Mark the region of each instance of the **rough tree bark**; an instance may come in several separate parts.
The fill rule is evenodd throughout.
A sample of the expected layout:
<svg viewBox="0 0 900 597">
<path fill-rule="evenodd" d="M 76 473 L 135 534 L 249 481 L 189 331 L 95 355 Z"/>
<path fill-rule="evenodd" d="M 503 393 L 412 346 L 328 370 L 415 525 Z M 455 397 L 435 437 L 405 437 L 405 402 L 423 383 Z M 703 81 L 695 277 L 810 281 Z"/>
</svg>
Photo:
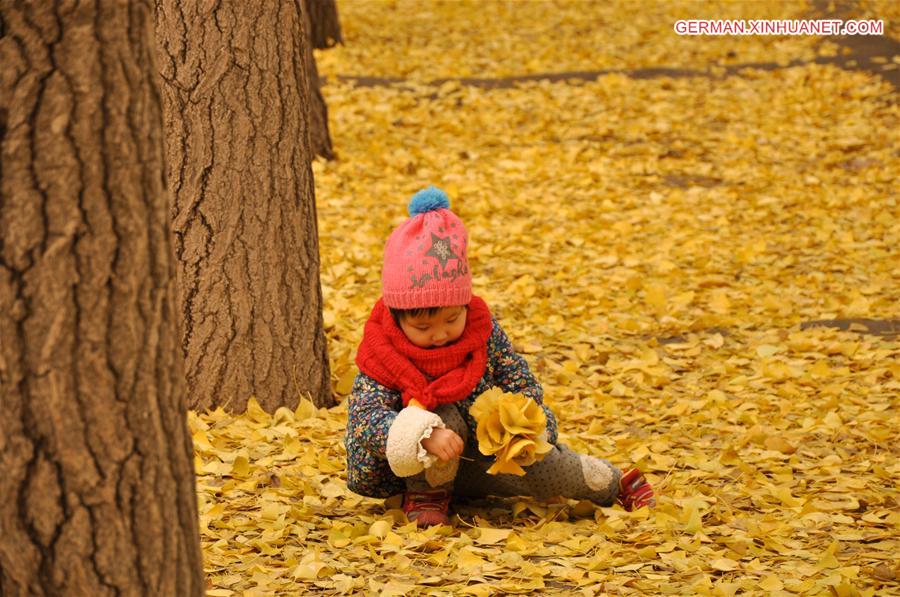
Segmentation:
<svg viewBox="0 0 900 597">
<path fill-rule="evenodd" d="M 304 36 L 300 0 L 281 0 L 270 2 L 157 0 L 157 30 L 168 142 L 167 157 L 173 201 L 173 215 L 190 405 L 198 409 L 221 405 L 240 411 L 253 394 L 269 412 L 281 405 L 294 407 L 301 396 L 310 395 L 318 406 L 333 403 L 323 324 L 316 215 L 309 136 L 310 90 L 304 63 L 311 51 Z"/>
<path fill-rule="evenodd" d="M 310 51 L 305 54 L 305 65 L 309 82 L 310 96 L 310 137 L 312 156 L 318 155 L 330 160 L 335 158 L 329 130 L 327 105 L 321 90 L 321 85 L 314 53 Z M 313 32 L 320 30 L 330 30 L 334 25 L 327 21 L 318 27 L 313 19 L 319 16 L 326 20 L 330 15 L 325 2 L 314 0 L 304 0 L 299 3 L 303 12 L 303 19 L 305 36 L 308 41 Z M 336 7 L 334 7 L 334 23 L 337 18 Z M 309 41 L 306 46 L 310 47 Z"/>
<path fill-rule="evenodd" d="M 183 370 L 173 281 L 175 266 L 167 219 L 161 112 L 153 52 L 152 7 L 143 2 L 54 3 L 0 1 L 0 407 L 0 595 L 202 595 L 204 589 L 191 444 L 185 418 Z"/>
</svg>

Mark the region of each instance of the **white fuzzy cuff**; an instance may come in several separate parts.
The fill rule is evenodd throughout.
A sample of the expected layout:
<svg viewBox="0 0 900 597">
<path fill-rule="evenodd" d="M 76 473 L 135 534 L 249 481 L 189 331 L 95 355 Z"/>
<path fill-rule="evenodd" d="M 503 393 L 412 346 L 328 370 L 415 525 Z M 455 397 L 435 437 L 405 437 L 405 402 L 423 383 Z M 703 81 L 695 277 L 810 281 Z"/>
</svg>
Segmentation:
<svg viewBox="0 0 900 597">
<path fill-rule="evenodd" d="M 428 453 L 421 445 L 422 440 L 431 436 L 432 431 L 435 427 L 447 428 L 439 416 L 432 412 L 417 407 L 411 406 L 400 411 L 390 428 L 388 434 L 386 453 L 387 460 L 393 473 L 399 477 L 408 477 L 416 475 L 433 464 L 437 457 Z"/>
</svg>

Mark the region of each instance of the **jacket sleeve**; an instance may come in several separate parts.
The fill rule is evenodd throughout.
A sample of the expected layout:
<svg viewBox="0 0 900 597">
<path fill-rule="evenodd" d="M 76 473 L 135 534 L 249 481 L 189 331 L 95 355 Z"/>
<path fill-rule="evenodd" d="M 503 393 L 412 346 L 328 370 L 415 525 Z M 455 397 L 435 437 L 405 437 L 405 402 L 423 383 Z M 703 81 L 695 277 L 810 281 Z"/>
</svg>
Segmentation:
<svg viewBox="0 0 900 597">
<path fill-rule="evenodd" d="M 387 388 L 363 373 L 358 373 L 348 401 L 348 413 L 347 436 L 365 451 L 382 459 L 386 459 L 386 449 L 389 430 L 402 407 L 401 392 Z"/>
<path fill-rule="evenodd" d="M 488 348 L 489 356 L 494 366 L 494 383 L 504 391 L 512 393 L 521 393 L 531 398 L 541 405 L 547 416 L 547 426 L 548 442 L 555 444 L 558 436 L 556 417 L 547 405 L 543 404 L 543 389 L 532 373 L 525 359 L 514 350 L 509 339 L 495 318 L 493 324 L 493 331 L 488 341 Z"/>
<path fill-rule="evenodd" d="M 425 451 L 421 444 L 421 440 L 430 436 L 435 427 L 445 428 L 443 421 L 434 413 L 415 407 L 403 408 L 401 393 L 383 386 L 370 377 L 360 373 L 357 377 L 349 399 L 347 433 L 347 443 L 381 459 L 386 459 L 393 473 L 399 477 L 412 476 L 431 466 L 436 458 Z"/>
</svg>

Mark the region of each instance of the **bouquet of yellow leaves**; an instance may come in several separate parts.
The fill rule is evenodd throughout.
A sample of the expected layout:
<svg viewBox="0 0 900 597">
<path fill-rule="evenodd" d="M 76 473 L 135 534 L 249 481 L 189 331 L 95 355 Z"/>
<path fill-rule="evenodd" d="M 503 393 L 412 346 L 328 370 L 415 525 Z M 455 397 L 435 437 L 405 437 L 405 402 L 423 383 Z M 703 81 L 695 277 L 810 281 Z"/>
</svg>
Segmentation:
<svg viewBox="0 0 900 597">
<path fill-rule="evenodd" d="M 481 394 L 475 401 L 470 409 L 470 413 L 477 422 L 477 435 L 479 450 L 482 454 L 495 456 L 495 463 L 487 470 L 489 474 L 504 474 L 525 475 L 523 468 L 543 458 L 553 447 L 547 440 L 545 411 L 535 401 L 520 393 L 506 393 L 498 388 L 492 388 Z"/>
</svg>

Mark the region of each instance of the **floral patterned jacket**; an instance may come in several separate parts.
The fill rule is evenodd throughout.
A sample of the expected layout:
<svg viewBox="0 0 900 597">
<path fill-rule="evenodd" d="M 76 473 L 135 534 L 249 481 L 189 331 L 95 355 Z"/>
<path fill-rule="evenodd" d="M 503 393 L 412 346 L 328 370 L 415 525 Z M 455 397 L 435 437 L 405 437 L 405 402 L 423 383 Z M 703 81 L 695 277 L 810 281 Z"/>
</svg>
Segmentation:
<svg viewBox="0 0 900 597">
<path fill-rule="evenodd" d="M 403 407 L 400 392 L 388 388 L 361 372 L 356 378 L 349 400 L 348 424 L 345 439 L 347 455 L 347 483 L 350 490 L 365 496 L 383 498 L 405 491 L 404 481 L 393 473 L 386 453 L 390 429 Z M 555 416 L 543 402 L 543 390 L 531 372 L 524 358 L 514 351 L 508 338 L 497 321 L 492 319 L 493 329 L 487 343 L 488 361 L 485 373 L 470 395 L 456 403 L 469 428 L 467 451 L 477 453 L 476 424 L 468 410 L 480 394 L 494 386 L 511 393 L 521 393 L 535 400 L 546 411 L 548 441 L 554 445 L 557 440 L 557 422 Z"/>
</svg>

